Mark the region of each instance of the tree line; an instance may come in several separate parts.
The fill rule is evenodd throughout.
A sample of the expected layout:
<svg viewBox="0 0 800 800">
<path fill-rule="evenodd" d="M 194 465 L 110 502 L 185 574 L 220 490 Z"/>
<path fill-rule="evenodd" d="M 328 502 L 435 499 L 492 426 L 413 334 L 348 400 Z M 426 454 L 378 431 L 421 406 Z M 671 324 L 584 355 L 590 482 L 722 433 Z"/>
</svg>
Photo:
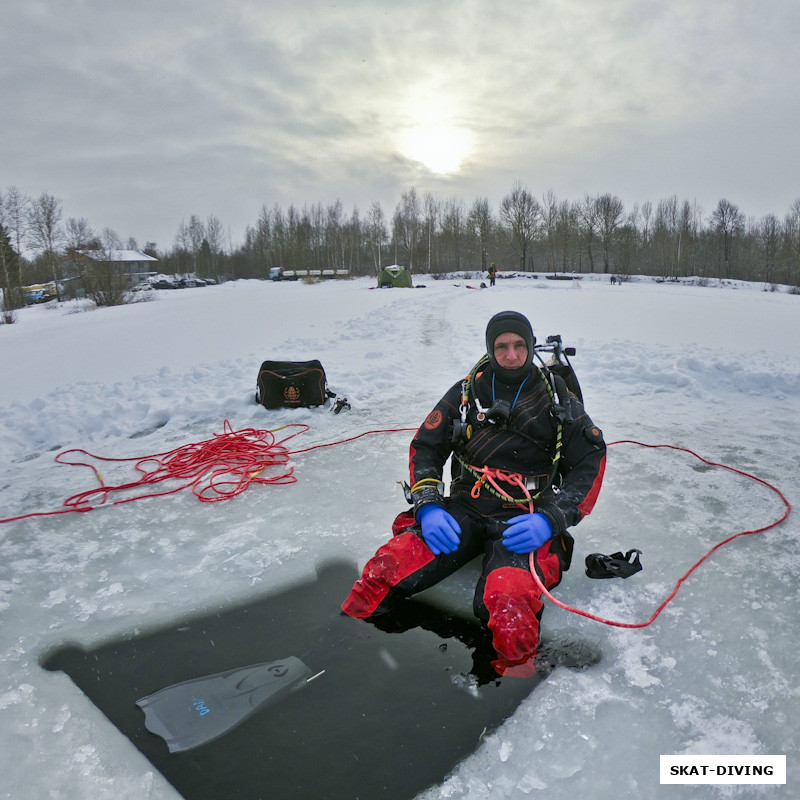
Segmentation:
<svg viewBox="0 0 800 800">
<path fill-rule="evenodd" d="M 687 277 L 738 279 L 800 285 L 800 197 L 793 204 L 782 220 L 772 214 L 759 219 L 747 218 L 738 206 L 723 198 L 708 215 L 697 204 L 671 197 L 653 204 L 649 201 L 626 210 L 622 199 L 610 194 L 587 196 L 578 201 L 561 200 L 550 190 L 540 198 L 518 182 L 493 211 L 487 198 L 477 198 L 469 206 L 459 197 L 441 200 L 428 193 L 420 197 L 414 188 L 404 193 L 389 219 L 378 202 L 372 203 L 363 219 L 356 208 L 348 217 L 339 203 L 302 208 L 262 207 L 257 223 L 246 230 L 245 242 L 235 253 L 231 266 L 238 277 L 265 277 L 270 265 L 296 269 L 346 269 L 357 275 L 376 274 L 383 265 L 401 263 L 413 273 L 442 274 L 463 271 L 486 271 L 492 262 L 499 270 L 534 271 L 553 273 L 601 273 L 620 276 L 643 274 L 672 279 Z"/>
<path fill-rule="evenodd" d="M 347 213 L 341 203 L 296 206 L 262 205 L 255 222 L 246 228 L 243 242 L 233 245 L 223 223 L 214 215 L 204 220 L 196 215 L 181 223 L 171 246 L 161 251 L 153 241 L 141 247 L 131 238 L 125 243 L 108 227 L 97 234 L 85 218 L 63 220 L 62 201 L 46 193 L 32 199 L 13 186 L 0 196 L 0 281 L 8 308 L 19 301 L 16 287 L 34 282 L 64 280 L 75 267 L 74 253 L 87 250 L 136 249 L 158 258 L 161 273 L 193 273 L 218 279 L 267 278 L 271 267 L 299 270 L 347 270 L 353 275 L 377 275 L 386 264 L 401 263 L 413 273 L 439 274 L 485 270 L 494 263 L 500 272 L 599 273 L 620 276 L 643 274 L 669 279 L 685 277 L 736 279 L 800 286 L 800 198 L 796 199 L 782 219 L 772 214 L 759 218 L 747 217 L 737 205 L 723 198 L 708 214 L 695 203 L 672 197 L 627 208 L 615 194 L 587 195 L 579 200 L 561 199 L 551 190 L 538 197 L 528 187 L 517 181 L 495 210 L 485 196 L 468 203 L 456 196 L 445 199 L 412 188 L 402 194 L 390 217 L 379 202 L 372 202 L 363 216 L 357 208 Z"/>
</svg>

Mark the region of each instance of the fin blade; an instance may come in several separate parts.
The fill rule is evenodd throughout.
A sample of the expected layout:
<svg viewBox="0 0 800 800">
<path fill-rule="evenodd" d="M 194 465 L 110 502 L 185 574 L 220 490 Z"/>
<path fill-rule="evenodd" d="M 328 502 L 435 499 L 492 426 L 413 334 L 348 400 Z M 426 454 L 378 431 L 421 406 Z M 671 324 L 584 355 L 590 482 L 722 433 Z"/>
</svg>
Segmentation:
<svg viewBox="0 0 800 800">
<path fill-rule="evenodd" d="M 185 751 L 214 740 L 236 727 L 261 708 L 304 686 L 312 671 L 299 659 L 292 656 L 277 661 L 261 663 L 184 681 L 162 689 L 135 702 L 144 711 L 146 729 L 165 740 L 170 753 Z"/>
</svg>

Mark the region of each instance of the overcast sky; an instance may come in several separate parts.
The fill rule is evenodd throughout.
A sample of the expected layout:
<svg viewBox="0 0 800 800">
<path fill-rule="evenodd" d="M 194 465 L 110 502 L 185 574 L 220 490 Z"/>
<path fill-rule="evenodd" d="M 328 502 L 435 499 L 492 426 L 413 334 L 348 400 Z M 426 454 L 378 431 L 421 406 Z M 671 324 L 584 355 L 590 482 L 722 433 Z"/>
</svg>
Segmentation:
<svg viewBox="0 0 800 800">
<path fill-rule="evenodd" d="M 488 196 L 494 211 L 517 179 L 540 197 L 549 190 L 570 201 L 605 192 L 619 195 L 627 205 L 671 197 L 698 202 L 707 214 L 724 197 L 749 216 L 784 215 L 800 190 L 800 3 L 794 0 L 313 0 L 7 0 L 0 21 L 0 192 L 12 185 L 35 197 L 43 191 L 61 198 L 65 217 L 87 218 L 92 227 L 169 248 L 180 223 L 193 215 L 219 217 L 237 245 L 263 206 L 343 202 L 346 213 L 379 200 L 389 218 L 407 188 L 466 201 Z"/>
</svg>

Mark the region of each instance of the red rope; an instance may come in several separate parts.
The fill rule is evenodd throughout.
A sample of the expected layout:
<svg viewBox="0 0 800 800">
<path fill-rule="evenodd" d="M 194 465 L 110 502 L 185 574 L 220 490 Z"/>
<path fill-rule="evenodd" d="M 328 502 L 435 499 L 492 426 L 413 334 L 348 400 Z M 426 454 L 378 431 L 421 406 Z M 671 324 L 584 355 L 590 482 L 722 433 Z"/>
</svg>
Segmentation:
<svg viewBox="0 0 800 800">
<path fill-rule="evenodd" d="M 367 435 L 416 430 L 410 429 L 372 430 L 342 440 L 290 451 L 286 443 L 298 435 L 309 430 L 308 424 L 292 423 L 274 431 L 249 428 L 234 431 L 226 419 L 223 434 L 213 434 L 211 439 L 182 446 L 172 450 L 143 457 L 117 458 L 99 456 L 77 448 L 60 452 L 55 458 L 57 463 L 70 466 L 85 466 L 94 472 L 100 485 L 67 498 L 60 510 L 29 513 L 0 520 L 4 523 L 35 517 L 91 511 L 111 501 L 112 505 L 127 503 L 137 500 L 174 494 L 189 489 L 202 502 L 219 502 L 242 494 L 251 484 L 282 485 L 296 482 L 293 467 L 289 466 L 290 458 L 294 455 L 357 440 Z M 132 463 L 138 479 L 115 485 L 106 484 L 92 461 L 110 463 Z M 181 484 L 157 491 L 159 485 L 176 480 Z M 279 439 L 275 435 L 276 431 L 296 429 Z M 70 457 L 78 453 L 91 460 L 77 460 Z M 262 474 L 277 469 L 277 474 Z"/>
<path fill-rule="evenodd" d="M 693 572 L 717 550 L 732 541 L 740 537 L 764 532 L 777 526 L 787 519 L 792 507 L 785 495 L 775 486 L 756 476 L 733 467 L 706 459 L 690 449 L 673 445 L 659 444 L 648 444 L 632 440 L 618 440 L 607 445 L 631 444 L 654 449 L 670 449 L 687 453 L 710 466 L 724 469 L 762 484 L 778 495 L 785 507 L 784 513 L 779 519 L 759 528 L 739 532 L 717 543 L 711 548 L 695 563 L 690 567 L 678 581 L 672 591 L 658 607 L 647 621 L 638 623 L 629 623 L 610 620 L 579 609 L 562 602 L 552 595 L 543 584 L 535 569 L 534 552 L 529 555 L 529 567 L 535 581 L 544 596 L 560 608 L 610 626 L 625 628 L 644 628 L 653 623 L 677 594 L 680 588 Z"/>
<path fill-rule="evenodd" d="M 394 433 L 405 432 L 412 432 L 416 433 L 417 428 L 397 428 L 393 429 L 382 429 L 370 430 L 354 436 L 340 440 L 328 443 L 320 444 L 297 450 L 291 452 L 291 456 L 333 446 L 354 441 L 363 437 L 374 434 Z"/>
</svg>

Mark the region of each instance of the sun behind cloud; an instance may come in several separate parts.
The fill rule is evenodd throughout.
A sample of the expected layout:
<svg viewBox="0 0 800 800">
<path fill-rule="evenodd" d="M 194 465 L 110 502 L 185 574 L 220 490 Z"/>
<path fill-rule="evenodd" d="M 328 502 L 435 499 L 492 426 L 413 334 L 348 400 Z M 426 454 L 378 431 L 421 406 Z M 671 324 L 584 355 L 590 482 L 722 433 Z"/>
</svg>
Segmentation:
<svg viewBox="0 0 800 800">
<path fill-rule="evenodd" d="M 469 131 L 445 123 L 431 122 L 406 129 L 400 134 L 398 148 L 403 155 L 422 164 L 433 173 L 439 175 L 446 175 L 458 172 L 472 151 L 473 136 Z"/>
</svg>

